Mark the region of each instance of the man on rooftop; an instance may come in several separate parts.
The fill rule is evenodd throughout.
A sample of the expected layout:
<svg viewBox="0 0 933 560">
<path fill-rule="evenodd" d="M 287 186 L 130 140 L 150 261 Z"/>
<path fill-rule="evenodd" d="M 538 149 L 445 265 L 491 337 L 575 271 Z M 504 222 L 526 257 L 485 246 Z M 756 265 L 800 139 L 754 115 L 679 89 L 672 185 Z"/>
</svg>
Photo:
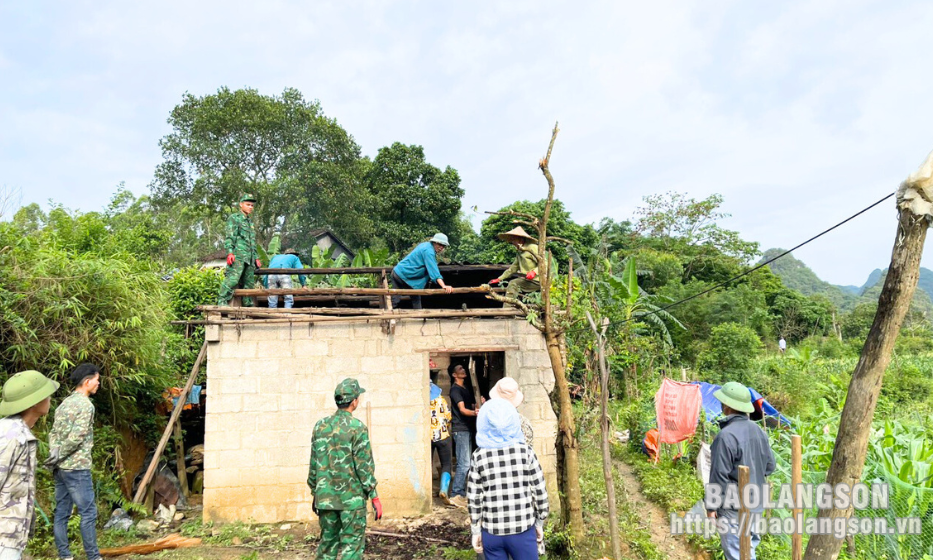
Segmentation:
<svg viewBox="0 0 933 560">
<path fill-rule="evenodd" d="M 537 278 L 538 272 L 538 246 L 535 239 L 526 233 L 519 225 L 510 231 L 499 234 L 499 238 L 515 246 L 518 252 L 512 265 L 497 278 L 490 281 L 489 286 L 495 286 L 506 280 L 510 280 L 507 287 L 506 296 L 515 298 L 522 294 L 536 292 L 541 290 L 540 282 Z"/>
<path fill-rule="evenodd" d="M 224 306 L 228 305 L 236 288 L 252 288 L 255 283 L 255 269 L 261 267 L 256 242 L 255 226 L 250 218 L 257 199 L 249 193 L 241 197 L 239 205 L 239 211 L 233 213 L 228 217 L 224 245 L 227 252 L 225 275 L 218 297 L 218 305 Z M 243 297 L 243 305 L 249 307 L 253 306 L 253 299 L 249 297 Z"/>
<path fill-rule="evenodd" d="M 298 269 L 304 267 L 295 249 L 290 248 L 285 250 L 283 254 L 276 255 L 270 260 L 269 269 Z M 292 278 L 290 274 L 275 274 L 273 275 L 268 275 L 268 287 L 271 289 L 292 289 Z M 278 303 L 278 295 L 268 295 L 267 302 L 269 308 L 276 308 Z M 294 301 L 294 296 L 290 294 L 284 296 L 284 307 L 287 309 L 293 307 Z M 298 280 L 303 288 L 306 284 L 306 275 L 299 275 Z"/>
<path fill-rule="evenodd" d="M 424 289 L 428 282 L 434 282 L 448 293 L 452 293 L 453 288 L 445 283 L 440 273 L 437 262 L 437 255 L 445 250 L 449 245 L 447 235 L 438 232 L 430 240 L 420 244 L 394 267 L 391 274 L 393 289 Z M 421 297 L 413 295 L 411 299 L 413 309 L 422 309 Z M 392 308 L 397 308 L 402 296 L 392 296 Z"/>
</svg>

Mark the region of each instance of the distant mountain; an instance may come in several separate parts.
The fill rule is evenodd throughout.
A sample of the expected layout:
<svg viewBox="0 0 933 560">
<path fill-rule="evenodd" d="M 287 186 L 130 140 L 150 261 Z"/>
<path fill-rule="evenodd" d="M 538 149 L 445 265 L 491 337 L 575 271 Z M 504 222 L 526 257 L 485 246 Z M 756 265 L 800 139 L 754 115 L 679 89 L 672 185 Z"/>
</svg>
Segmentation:
<svg viewBox="0 0 933 560">
<path fill-rule="evenodd" d="M 875 269 L 869 276 L 858 292 L 859 295 L 864 295 L 872 288 L 881 284 L 887 273 L 887 269 Z M 932 271 L 921 266 L 918 284 L 918 288 L 926 293 L 931 298 L 933 298 L 933 271 Z"/>
<path fill-rule="evenodd" d="M 771 269 L 782 281 L 784 285 L 805 295 L 821 294 L 826 296 L 841 310 L 849 310 L 864 301 L 877 301 L 888 269 L 876 269 L 872 271 L 865 283 L 859 287 L 852 285 L 841 286 L 831 284 L 821 279 L 804 263 L 790 254 L 768 265 Z M 917 309 L 933 312 L 933 271 L 921 267 L 917 291 L 912 305 Z M 776 248 L 765 252 L 761 261 L 771 259 L 784 251 Z"/>
<path fill-rule="evenodd" d="M 853 286 L 854 291 L 838 286 L 833 285 L 820 279 L 806 264 L 791 255 L 787 255 L 769 265 L 773 273 L 782 279 L 784 285 L 805 295 L 821 294 L 826 296 L 839 308 L 848 308 L 854 306 L 856 300 L 861 289 Z M 784 252 L 783 249 L 774 248 L 768 250 L 763 254 L 762 261 L 770 259 Z"/>
</svg>

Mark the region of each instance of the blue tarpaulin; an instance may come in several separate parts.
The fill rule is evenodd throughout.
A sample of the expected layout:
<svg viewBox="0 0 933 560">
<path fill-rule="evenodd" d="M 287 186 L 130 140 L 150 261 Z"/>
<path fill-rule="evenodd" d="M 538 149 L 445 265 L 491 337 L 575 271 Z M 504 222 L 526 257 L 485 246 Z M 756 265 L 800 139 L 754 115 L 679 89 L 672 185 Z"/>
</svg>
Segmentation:
<svg viewBox="0 0 933 560">
<path fill-rule="evenodd" d="M 722 414 L 722 406 L 719 400 L 714 397 L 713 393 L 720 389 L 721 386 L 699 381 L 694 381 L 693 384 L 699 385 L 702 398 L 702 406 L 706 414 L 708 420 L 711 421 Z M 762 415 L 778 419 L 782 424 L 791 425 L 791 421 L 774 408 L 762 395 L 752 388 L 748 388 L 756 408 L 756 413 L 760 411 Z"/>
</svg>

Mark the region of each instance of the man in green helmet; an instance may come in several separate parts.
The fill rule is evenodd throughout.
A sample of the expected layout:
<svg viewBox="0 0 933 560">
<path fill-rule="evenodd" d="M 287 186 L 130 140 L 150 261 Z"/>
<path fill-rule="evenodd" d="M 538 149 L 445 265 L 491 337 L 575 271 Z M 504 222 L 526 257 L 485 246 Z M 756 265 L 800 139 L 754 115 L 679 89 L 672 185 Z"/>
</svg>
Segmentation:
<svg viewBox="0 0 933 560">
<path fill-rule="evenodd" d="M 738 482 L 738 466 L 743 465 L 749 467 L 749 484 L 756 485 L 760 490 L 759 496 L 770 495 L 765 491 L 767 483 L 766 478 L 775 471 L 775 461 L 767 436 L 760 427 L 749 418 L 749 414 L 755 411 L 750 390 L 739 382 L 728 382 L 712 395 L 722 403 L 722 418 L 719 422 L 721 430 L 711 445 L 711 462 L 709 483 L 706 489 L 706 504 L 708 517 L 722 520 L 725 524 L 726 531 L 720 533 L 721 543 L 726 560 L 739 560 L 739 530 L 740 522 L 737 509 L 727 500 L 715 500 L 713 494 L 724 498 L 731 492 L 737 492 Z M 751 559 L 755 559 L 755 549 L 760 541 L 760 536 L 755 530 L 755 523 L 750 523 Z M 750 508 L 750 514 L 759 517 L 764 508 L 759 504 Z M 721 501 L 717 508 L 713 506 Z"/>
<path fill-rule="evenodd" d="M 314 428 L 308 480 L 308 484 L 314 497 L 313 508 L 319 519 L 321 530 L 321 539 L 316 556 L 316 560 L 336 560 L 339 554 L 342 560 L 362 560 L 365 547 L 366 502 L 371 499 L 377 522 L 382 516 L 382 504 L 377 496 L 372 453 L 367 427 L 351 415 L 360 403 L 360 395 L 365 391 L 354 378 L 346 378 L 335 389 L 335 400 L 338 410 L 332 415 L 318 421 Z"/>
<path fill-rule="evenodd" d="M 246 194 L 240 199 L 239 211 L 233 213 L 228 217 L 224 245 L 227 252 L 225 275 L 218 298 L 218 305 L 228 305 L 236 288 L 252 288 L 255 283 L 255 270 L 261 267 L 261 262 L 258 257 L 255 228 L 250 216 L 253 211 L 256 199 L 252 194 Z M 253 299 L 249 297 L 243 297 L 243 306 L 253 306 Z"/>
<path fill-rule="evenodd" d="M 50 411 L 50 397 L 60 385 L 36 371 L 24 371 L 11 376 L 3 386 L 0 404 L 0 458 L 0 517 L 0 558 L 7 560 L 17 560 L 21 558 L 29 537 L 33 533 L 35 518 L 37 455 L 38 441 L 31 431 L 36 422 Z"/>
</svg>

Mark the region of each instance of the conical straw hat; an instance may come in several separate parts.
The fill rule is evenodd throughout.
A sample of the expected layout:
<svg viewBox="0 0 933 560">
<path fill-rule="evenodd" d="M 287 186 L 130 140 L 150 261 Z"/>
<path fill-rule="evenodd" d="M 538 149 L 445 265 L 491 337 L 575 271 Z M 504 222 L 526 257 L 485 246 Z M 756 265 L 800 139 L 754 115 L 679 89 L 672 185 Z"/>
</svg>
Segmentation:
<svg viewBox="0 0 933 560">
<path fill-rule="evenodd" d="M 507 232 L 499 234 L 498 237 L 504 241 L 508 242 L 512 242 L 516 239 L 520 239 L 532 241 L 536 241 L 536 239 L 532 237 L 525 232 L 521 226 L 517 226 L 517 227 Z"/>
</svg>

